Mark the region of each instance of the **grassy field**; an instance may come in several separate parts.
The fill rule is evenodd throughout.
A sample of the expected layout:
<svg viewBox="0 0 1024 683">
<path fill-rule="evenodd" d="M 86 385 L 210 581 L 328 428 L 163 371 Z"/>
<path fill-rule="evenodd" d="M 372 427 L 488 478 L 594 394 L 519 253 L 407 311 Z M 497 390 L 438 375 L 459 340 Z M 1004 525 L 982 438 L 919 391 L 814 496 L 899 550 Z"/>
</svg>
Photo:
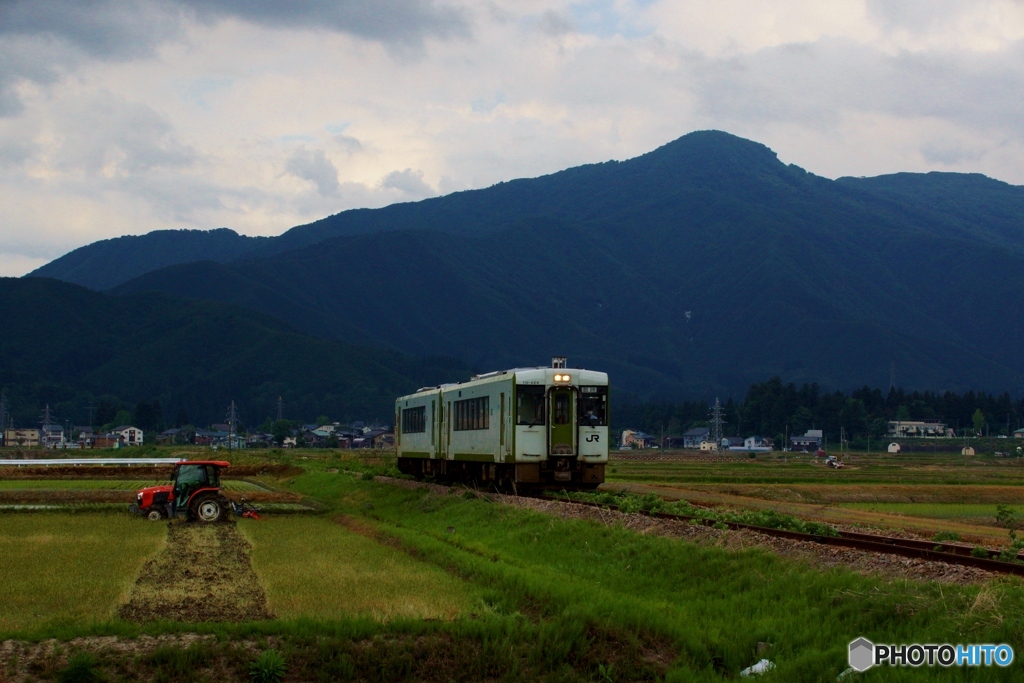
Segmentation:
<svg viewBox="0 0 1024 683">
<path fill-rule="evenodd" d="M 0 514 L 0 633 L 29 630 L 45 626 L 86 625 L 111 619 L 146 558 L 156 552 L 163 542 L 165 531 L 164 524 L 145 525 L 124 514 L 82 514 L 72 515 L 38 513 L 34 514 Z"/>
<path fill-rule="evenodd" d="M 266 590 L 270 611 L 284 619 L 307 618 L 331 620 L 343 617 L 364 616 L 379 620 L 399 618 L 420 619 L 450 619 L 469 613 L 480 604 L 482 591 L 479 587 L 466 583 L 436 567 L 419 561 L 396 549 L 372 539 L 373 528 L 355 523 L 354 519 L 330 519 L 322 517 L 306 517 L 296 519 L 270 518 L 256 522 L 245 520 L 240 525 L 243 534 L 253 546 L 252 559 L 255 570 Z"/>
<path fill-rule="evenodd" d="M 243 520 L 236 528 L 247 543 L 231 563 L 251 565 L 266 596 L 268 618 L 237 623 L 120 621 L 117 615 L 145 561 L 160 549 L 167 526 L 110 514 L 0 514 L 0 634 L 34 629 L 34 637 L 115 634 L 124 637 L 195 632 L 216 635 L 208 645 L 178 645 L 127 657 L 112 650 L 97 656 L 107 680 L 247 680 L 254 653 L 273 646 L 286 658 L 289 680 L 381 680 L 728 681 L 763 656 L 777 664 L 764 681 L 833 681 L 846 667 L 846 644 L 860 635 L 877 642 L 1005 642 L 1024 653 L 1024 581 L 1010 577 L 971 586 L 862 576 L 843 567 L 825 570 L 754 547 L 741 550 L 637 533 L 624 528 L 502 505 L 457 488 L 444 492 L 404 488 L 362 478 L 359 472 L 394 473 L 394 459 L 386 454 L 270 451 L 260 457 L 290 467 L 287 474 L 265 477 L 268 487 L 300 494 L 320 502 L 321 516 L 267 515 L 260 521 Z M 610 488 L 627 487 L 724 507 L 777 510 L 808 518 L 952 529 L 1007 535 L 984 521 L 999 503 L 1024 510 L 1022 469 L 1012 462 L 916 457 L 903 461 L 868 455 L 839 473 L 808 461 L 763 460 L 642 462 L 617 460 L 610 464 Z M 1005 670 L 878 669 L 861 677 L 873 681 L 959 680 L 1010 681 Z M 189 539 L 174 537 L 183 549 L 175 576 L 192 572 Z M 158 670 L 203 666 L 201 675 L 159 678 Z M 116 542 L 115 559 L 100 551 Z M 232 568 L 213 568 L 211 575 L 222 576 Z"/>
</svg>

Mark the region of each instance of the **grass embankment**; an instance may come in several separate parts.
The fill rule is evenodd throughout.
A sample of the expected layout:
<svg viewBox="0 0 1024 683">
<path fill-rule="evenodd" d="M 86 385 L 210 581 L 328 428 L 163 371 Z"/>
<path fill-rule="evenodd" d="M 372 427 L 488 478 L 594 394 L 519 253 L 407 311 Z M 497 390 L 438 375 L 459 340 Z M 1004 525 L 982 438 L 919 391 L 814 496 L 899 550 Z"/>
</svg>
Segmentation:
<svg viewBox="0 0 1024 683">
<path fill-rule="evenodd" d="M 482 591 L 435 566 L 418 561 L 402 551 L 350 530 L 340 522 L 321 517 L 279 518 L 269 517 L 259 521 L 243 520 L 238 526 L 252 545 L 251 558 L 255 571 L 265 589 L 270 611 L 283 619 L 336 620 L 340 618 L 367 617 L 382 621 L 398 618 L 413 619 L 450 619 L 469 613 L 480 605 Z M 350 518 L 343 521 L 372 537 L 372 529 Z"/>
<path fill-rule="evenodd" d="M 164 541 L 165 524 L 143 524 L 125 514 L 84 513 L 77 515 L 39 513 L 33 514 L 0 515 L 0 633 L 69 625 L 86 625 L 111 619 L 126 595 L 146 558 L 156 553 Z"/>
<path fill-rule="evenodd" d="M 352 476 L 314 472 L 295 479 L 295 487 L 353 515 L 361 515 L 416 555 L 493 590 L 488 603 L 495 614 L 525 614 L 541 623 L 614 634 L 615 638 L 675 659 L 674 680 L 714 680 L 731 676 L 757 660 L 757 642 L 773 643 L 769 656 L 779 666 L 771 680 L 832 680 L 845 668 L 847 643 L 861 634 L 878 642 L 1011 642 L 1020 652 L 1024 593 L 1021 582 L 1012 578 L 981 587 L 882 581 L 841 570 L 821 572 L 757 549 L 737 552 L 633 533 L 624 529 L 546 515 L 488 502 L 358 481 Z M 909 680 L 920 675 L 918 671 L 883 670 L 871 675 L 876 680 Z M 978 680 L 1001 680 L 1003 671 L 978 671 Z M 933 671 L 935 677 L 957 678 L 957 672 Z M 546 638 L 538 647 L 553 647 Z"/>
</svg>

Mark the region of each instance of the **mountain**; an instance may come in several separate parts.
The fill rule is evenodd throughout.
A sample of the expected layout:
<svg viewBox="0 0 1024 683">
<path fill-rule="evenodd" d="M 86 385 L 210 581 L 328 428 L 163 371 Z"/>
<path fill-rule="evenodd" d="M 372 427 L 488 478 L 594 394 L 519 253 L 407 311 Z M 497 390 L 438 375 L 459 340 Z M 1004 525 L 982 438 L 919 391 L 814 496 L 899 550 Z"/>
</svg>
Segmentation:
<svg viewBox="0 0 1024 683">
<path fill-rule="evenodd" d="M 888 384 L 893 367 L 898 383 L 908 388 L 1018 390 L 1024 380 L 1024 319 L 1016 314 L 1024 297 L 1024 188 L 968 174 L 914 174 L 829 180 L 783 163 L 765 146 L 714 130 L 690 134 L 635 159 L 584 166 L 549 175 L 382 209 L 344 212 L 264 241 L 236 261 L 184 263 L 148 272 L 113 289 L 119 293 L 160 291 L 187 298 L 222 301 L 272 314 L 310 335 L 388 347 L 404 353 L 452 355 L 483 369 L 542 362 L 554 354 L 568 354 L 574 364 L 607 369 L 619 387 L 646 397 L 733 395 L 773 375 L 840 388 Z"/>
<path fill-rule="evenodd" d="M 286 418 L 310 420 L 323 413 L 335 419 L 381 419 L 390 424 L 394 398 L 418 387 L 471 374 L 463 365 L 448 359 L 417 359 L 386 351 L 362 348 L 300 334 L 282 322 L 266 315 L 215 302 L 185 301 L 157 293 L 115 296 L 44 278 L 0 278 L 0 317 L 23 323 L 6 325 L 0 340 L 0 386 L 6 390 L 19 424 L 37 424 L 39 407 L 47 402 L 60 419 L 85 423 L 87 405 L 102 397 L 130 408 L 138 401 L 159 400 L 168 422 L 182 409 L 199 425 L 222 420 L 231 400 L 237 401 L 243 421 L 257 424 L 276 413 L 276 398 L 283 396 Z"/>
<path fill-rule="evenodd" d="M 206 231 L 198 230 L 161 230 L 138 236 L 127 236 L 99 241 L 79 248 L 33 271 L 30 276 L 53 278 L 98 290 L 106 290 L 142 274 L 168 266 L 201 260 L 224 262 L 235 260 L 251 252 L 268 238 L 242 236 L 227 228 Z"/>
</svg>

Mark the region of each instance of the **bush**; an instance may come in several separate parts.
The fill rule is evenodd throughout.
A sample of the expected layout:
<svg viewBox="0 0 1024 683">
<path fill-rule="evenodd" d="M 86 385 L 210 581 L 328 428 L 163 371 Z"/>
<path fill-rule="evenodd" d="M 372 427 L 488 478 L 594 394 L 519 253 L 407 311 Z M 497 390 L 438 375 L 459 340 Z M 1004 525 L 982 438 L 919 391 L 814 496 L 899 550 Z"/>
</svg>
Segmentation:
<svg viewBox="0 0 1024 683">
<path fill-rule="evenodd" d="M 959 534 L 955 532 L 941 531 L 936 533 L 933 539 L 937 542 L 948 541 L 961 541 Z"/>
<path fill-rule="evenodd" d="M 361 479 L 364 481 L 373 481 L 374 479 L 374 474 L 371 472 L 365 472 L 361 475 Z"/>
<path fill-rule="evenodd" d="M 97 663 L 95 657 L 89 653 L 82 652 L 74 655 L 69 659 L 68 666 L 64 669 L 58 672 L 56 678 L 59 683 L 96 683 L 104 679 L 96 669 Z"/>
<path fill-rule="evenodd" d="M 286 663 L 284 657 L 274 649 L 271 649 L 263 651 L 260 656 L 252 662 L 250 669 L 250 676 L 254 683 L 280 683 L 283 679 L 286 672 Z"/>
<path fill-rule="evenodd" d="M 974 546 L 971 551 L 971 556 L 985 559 L 989 558 L 989 553 L 987 549 L 981 546 Z"/>
</svg>

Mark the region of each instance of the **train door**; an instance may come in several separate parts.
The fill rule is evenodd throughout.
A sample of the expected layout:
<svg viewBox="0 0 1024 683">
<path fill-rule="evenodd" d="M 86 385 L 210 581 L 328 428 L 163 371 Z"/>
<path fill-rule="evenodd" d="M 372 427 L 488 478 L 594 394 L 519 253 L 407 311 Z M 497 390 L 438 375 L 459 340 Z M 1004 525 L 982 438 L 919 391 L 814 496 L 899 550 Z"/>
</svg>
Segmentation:
<svg viewBox="0 0 1024 683">
<path fill-rule="evenodd" d="M 451 401 L 445 403 L 443 400 L 440 405 L 441 417 L 439 435 L 439 458 L 448 458 L 448 453 L 450 441 L 450 423 Z"/>
<path fill-rule="evenodd" d="M 576 451 L 576 409 L 575 391 L 566 387 L 556 387 L 551 390 L 549 397 L 549 455 L 574 455 Z"/>
</svg>

